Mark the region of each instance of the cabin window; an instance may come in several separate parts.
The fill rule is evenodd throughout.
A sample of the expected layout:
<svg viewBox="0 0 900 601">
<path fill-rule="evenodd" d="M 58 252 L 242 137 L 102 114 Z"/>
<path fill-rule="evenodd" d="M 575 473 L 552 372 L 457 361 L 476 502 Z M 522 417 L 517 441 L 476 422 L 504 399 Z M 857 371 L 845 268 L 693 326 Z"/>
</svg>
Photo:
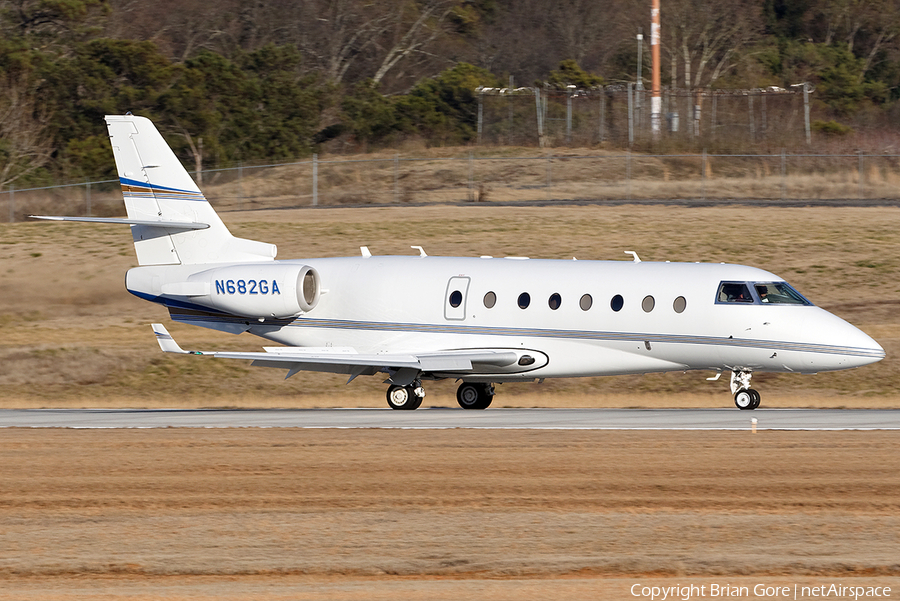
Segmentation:
<svg viewBox="0 0 900 601">
<path fill-rule="evenodd" d="M 775 282 L 771 283 L 755 283 L 754 287 L 761 303 L 768 304 L 792 304 L 809 305 L 810 303 L 798 292 L 785 282 Z"/>
<path fill-rule="evenodd" d="M 655 305 L 655 300 L 653 296 L 647 295 L 643 300 L 641 305 L 643 310 L 648 313 L 654 309 Z"/>
<path fill-rule="evenodd" d="M 462 294 L 459 290 L 455 290 L 450 294 L 449 298 L 449 302 L 452 307 L 456 308 L 460 306 L 462 302 Z"/>
<path fill-rule="evenodd" d="M 590 294 L 584 294 L 581 298 L 579 302 L 580 308 L 584 311 L 588 311 L 592 306 L 592 298 Z"/>
<path fill-rule="evenodd" d="M 623 308 L 624 304 L 624 298 L 620 295 L 615 295 L 611 300 L 610 305 L 613 311 L 618 312 Z"/>
<path fill-rule="evenodd" d="M 675 299 L 673 304 L 673 308 L 675 312 L 680 314 L 685 311 L 686 307 L 686 300 L 684 296 L 680 296 Z"/>
<path fill-rule="evenodd" d="M 717 297 L 717 302 L 722 303 L 753 303 L 753 299 L 746 283 L 723 282 L 720 285 Z"/>
<path fill-rule="evenodd" d="M 518 306 L 522 309 L 526 309 L 530 304 L 530 296 L 527 292 L 523 292 L 523 293 L 519 295 L 517 302 Z"/>
<path fill-rule="evenodd" d="M 557 310 L 561 305 L 561 296 L 557 293 L 553 293 L 550 297 L 548 302 L 549 306 L 552 310 Z"/>
<path fill-rule="evenodd" d="M 485 307 L 489 309 L 494 307 L 497 299 L 496 294 L 492 291 L 490 291 L 485 294 L 483 301 Z"/>
</svg>

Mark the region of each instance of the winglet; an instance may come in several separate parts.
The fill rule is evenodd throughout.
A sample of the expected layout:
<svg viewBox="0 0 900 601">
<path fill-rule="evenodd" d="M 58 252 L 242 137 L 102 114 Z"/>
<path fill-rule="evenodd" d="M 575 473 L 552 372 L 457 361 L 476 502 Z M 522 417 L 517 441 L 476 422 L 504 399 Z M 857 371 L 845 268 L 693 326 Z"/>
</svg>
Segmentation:
<svg viewBox="0 0 900 601">
<path fill-rule="evenodd" d="M 162 324 L 154 323 L 152 326 L 154 333 L 161 348 L 165 353 L 188 354 L 199 354 L 197 353 L 190 353 L 183 350 L 173 338 Z"/>
</svg>

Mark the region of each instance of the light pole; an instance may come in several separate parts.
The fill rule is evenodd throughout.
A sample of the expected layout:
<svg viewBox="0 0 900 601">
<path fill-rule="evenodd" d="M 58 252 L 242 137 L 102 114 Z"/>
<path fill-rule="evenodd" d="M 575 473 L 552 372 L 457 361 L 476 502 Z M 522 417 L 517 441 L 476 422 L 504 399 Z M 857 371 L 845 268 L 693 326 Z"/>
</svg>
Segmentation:
<svg viewBox="0 0 900 601">
<path fill-rule="evenodd" d="M 660 133 L 661 109 L 662 105 L 661 98 L 660 65 L 660 0 L 652 0 L 651 11 L 651 59 L 652 65 L 651 88 L 652 92 L 651 105 L 651 128 L 653 139 L 658 140 Z"/>
</svg>

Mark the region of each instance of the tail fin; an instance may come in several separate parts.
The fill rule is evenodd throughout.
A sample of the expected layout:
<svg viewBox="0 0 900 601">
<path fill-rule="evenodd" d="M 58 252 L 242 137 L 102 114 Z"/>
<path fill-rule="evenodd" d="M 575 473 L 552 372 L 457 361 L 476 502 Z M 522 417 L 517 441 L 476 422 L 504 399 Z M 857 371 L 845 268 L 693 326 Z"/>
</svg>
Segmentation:
<svg viewBox="0 0 900 601">
<path fill-rule="evenodd" d="M 276 251 L 275 245 L 233 237 L 151 121 L 141 116 L 105 116 L 138 259 L 140 265 L 225 263 L 269 261 L 274 259 Z M 187 223 L 209 226 L 202 229 L 188 229 L 183 226 Z"/>
</svg>

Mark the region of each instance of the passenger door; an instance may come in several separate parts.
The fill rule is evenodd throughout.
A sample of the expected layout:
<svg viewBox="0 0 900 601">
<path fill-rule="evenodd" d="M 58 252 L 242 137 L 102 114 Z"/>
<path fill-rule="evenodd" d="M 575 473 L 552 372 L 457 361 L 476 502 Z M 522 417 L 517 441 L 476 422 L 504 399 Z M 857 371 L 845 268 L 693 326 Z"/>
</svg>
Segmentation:
<svg viewBox="0 0 900 601">
<path fill-rule="evenodd" d="M 445 295 L 444 314 L 446 320 L 464 320 L 466 315 L 466 306 L 467 294 L 470 281 L 470 277 L 460 276 L 456 276 L 449 279 Z"/>
</svg>

